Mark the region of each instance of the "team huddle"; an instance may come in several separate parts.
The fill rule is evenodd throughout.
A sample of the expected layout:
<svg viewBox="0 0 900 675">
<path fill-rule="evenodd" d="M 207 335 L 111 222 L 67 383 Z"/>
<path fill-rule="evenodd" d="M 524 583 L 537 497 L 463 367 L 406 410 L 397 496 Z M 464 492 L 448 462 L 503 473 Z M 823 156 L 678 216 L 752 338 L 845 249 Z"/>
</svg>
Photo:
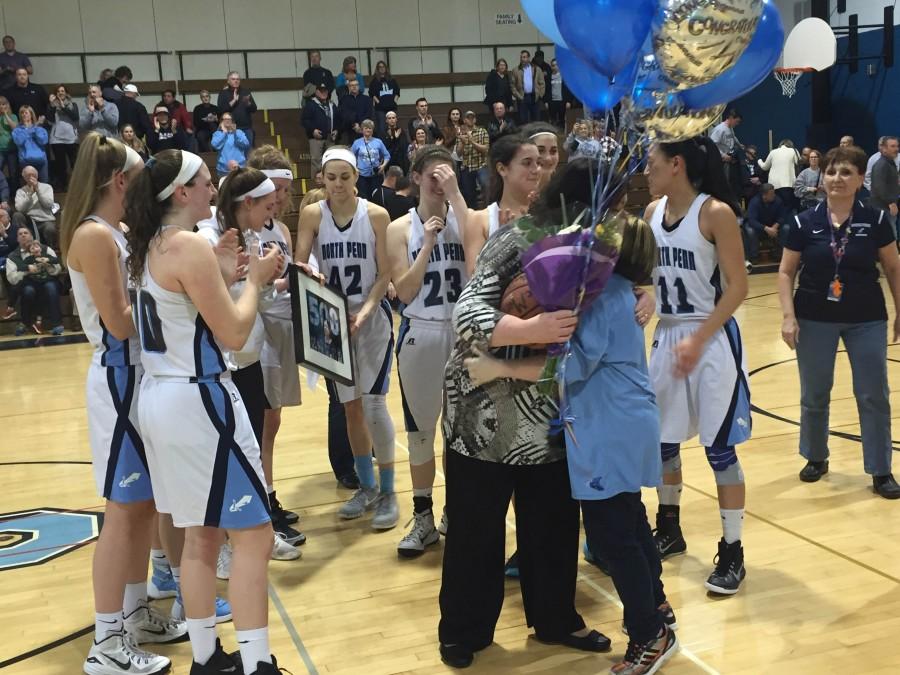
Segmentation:
<svg viewBox="0 0 900 675">
<path fill-rule="evenodd" d="M 295 243 L 278 216 L 287 202 L 293 177 L 285 156 L 269 145 L 253 151 L 247 167 L 230 172 L 216 189 L 201 158 L 187 151 L 164 150 L 144 163 L 134 151 L 114 140 L 90 133 L 79 150 L 62 229 L 62 243 L 83 328 L 94 350 L 87 382 L 87 410 L 97 490 L 108 502 L 94 561 L 96 633 L 83 669 L 90 675 L 162 673 L 172 667 L 169 658 L 142 650 L 138 644 L 191 640 L 193 673 L 278 673 L 268 642 L 267 568 L 270 558 L 296 559 L 305 537 L 292 526 L 299 518 L 278 503 L 273 486 L 273 449 L 283 407 L 300 405 L 300 383 L 295 358 L 287 264 L 339 290 L 347 298 L 349 335 L 342 335 L 332 307 L 310 305 L 310 313 L 325 329 L 317 350 L 339 358 L 343 340 L 351 340 L 355 376 L 352 386 L 329 381 L 329 392 L 343 407 L 359 487 L 337 513 L 344 520 L 370 515 L 373 529 L 395 528 L 401 515 L 395 491 L 395 427 L 386 403 L 393 357 L 397 358 L 412 481 L 413 523 L 397 545 L 399 556 L 414 559 L 454 529 L 453 506 L 434 518 L 435 446 L 442 410 L 445 438 L 452 436 L 447 402 L 469 396 L 496 377 L 526 379 L 543 352 L 526 348 L 463 352 L 456 322 L 496 322 L 500 306 L 483 316 L 454 316 L 471 276 L 482 289 L 499 282 L 479 273 L 480 255 L 555 182 L 550 179 L 592 160 L 578 160 L 557 172 L 558 143 L 554 128 L 537 123 L 490 146 L 492 182 L 486 210 L 469 210 L 458 186 L 454 158 L 441 146 L 425 146 L 413 159 L 410 176 L 418 191 L 418 206 L 391 223 L 387 211 L 357 195 L 356 157 L 344 147 L 331 147 L 321 158 L 326 197 L 302 209 Z M 735 594 L 745 576 L 741 543 L 745 481 L 734 447 L 750 437 L 749 392 L 740 335 L 732 315 L 746 294 L 746 272 L 732 205 L 720 199 L 706 169 L 704 139 L 652 146 L 646 168 L 652 193 L 660 197 L 645 213 L 656 244 L 652 277 L 658 321 L 648 368 L 661 420 L 656 455 L 660 502 L 653 545 L 662 559 L 687 550 L 680 526 L 681 443 L 699 434 L 718 485 L 723 531 L 717 562 L 705 585 L 714 593 Z M 642 641 L 669 658 L 677 645 L 672 607 L 658 601 L 660 624 Z M 640 331 L 652 314 L 653 295 L 628 282 L 634 330 Z M 217 638 L 216 624 L 233 619 L 240 651 L 228 655 Z M 609 650 L 609 640 L 592 631 L 583 643 L 561 642 L 593 651 Z M 575 330 L 575 317 L 560 320 L 561 332 L 532 342 L 564 341 Z M 525 443 L 499 461 L 528 466 L 531 450 Z M 386 297 L 390 284 L 402 306 L 397 333 Z M 172 614 L 159 613 L 147 600 L 174 596 Z M 230 579 L 228 601 L 216 597 L 215 575 Z M 441 652 L 450 665 L 469 665 L 454 659 L 442 629 Z M 641 655 L 630 651 L 623 663 L 639 665 Z M 451 371 L 469 368 L 465 386 Z M 487 366 L 504 358 L 512 372 Z M 603 550 L 589 551 L 596 558 L 616 557 Z M 148 557 L 155 571 L 148 586 Z"/>
</svg>

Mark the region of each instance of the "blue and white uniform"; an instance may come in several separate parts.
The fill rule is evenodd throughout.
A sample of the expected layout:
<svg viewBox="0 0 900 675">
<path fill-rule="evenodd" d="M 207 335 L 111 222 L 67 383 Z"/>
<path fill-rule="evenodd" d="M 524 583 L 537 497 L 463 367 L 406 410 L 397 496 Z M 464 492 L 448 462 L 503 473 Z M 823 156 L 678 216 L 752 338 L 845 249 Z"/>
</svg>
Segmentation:
<svg viewBox="0 0 900 675">
<path fill-rule="evenodd" d="M 716 247 L 700 231 L 699 214 L 709 195 L 699 194 L 680 223 L 667 227 L 664 223 L 667 197 L 659 200 L 650 222 L 658 248 L 658 262 L 653 272 L 658 322 L 651 351 L 649 370 L 661 416 L 661 441 L 665 444 L 678 444 L 699 434 L 701 444 L 707 447 L 724 448 L 749 440 L 751 433 L 750 398 L 745 356 L 737 322 L 733 317 L 707 342 L 696 368 L 685 378 L 673 377 L 675 346 L 683 339 L 694 333 L 713 311 L 723 291 Z"/>
<path fill-rule="evenodd" d="M 468 281 L 460 228 L 452 208 L 448 207 L 445 223 L 432 250 L 419 293 L 402 311 L 402 320 L 397 341 L 397 357 L 405 423 L 407 432 L 431 431 L 435 429 L 442 405 L 443 379 L 444 369 L 455 340 L 455 334 L 451 320 L 456 301 Z M 424 225 L 415 208 L 409 210 L 408 259 L 410 267 L 415 261 L 424 243 Z"/>
<path fill-rule="evenodd" d="M 340 289 L 347 298 L 349 313 L 356 314 L 365 302 L 378 276 L 376 257 L 376 236 L 368 216 L 368 202 L 358 197 L 356 211 L 350 223 L 337 224 L 326 200 L 318 202 L 322 215 L 314 245 L 315 256 L 328 285 Z M 388 391 L 393 349 L 392 316 L 389 304 L 384 298 L 351 340 L 355 377 L 355 385 L 350 387 L 337 383 L 333 383 L 340 402 L 345 403 L 359 398 L 364 395 L 385 395 Z"/>
<path fill-rule="evenodd" d="M 142 357 L 145 373 L 141 386 L 139 411 L 158 510 L 171 514 L 176 527 L 205 526 L 239 529 L 251 527 L 270 521 L 269 510 L 259 451 L 247 413 L 237 389 L 231 381 L 222 350 L 188 295 L 163 289 L 154 280 L 148 263 L 145 267 L 134 308 L 142 346 Z"/>
<path fill-rule="evenodd" d="M 83 329 L 93 350 L 86 386 L 87 415 L 94 476 L 99 495 L 114 502 L 127 503 L 153 499 L 153 493 L 144 445 L 139 431 L 137 402 L 142 374 L 140 347 L 136 337 L 120 341 L 111 335 L 105 327 L 92 297 L 83 273 L 70 268 L 69 272 L 74 296 Z M 94 214 L 86 218 L 108 228 L 116 243 L 122 283 L 127 293 L 127 243 L 123 232 Z"/>
</svg>

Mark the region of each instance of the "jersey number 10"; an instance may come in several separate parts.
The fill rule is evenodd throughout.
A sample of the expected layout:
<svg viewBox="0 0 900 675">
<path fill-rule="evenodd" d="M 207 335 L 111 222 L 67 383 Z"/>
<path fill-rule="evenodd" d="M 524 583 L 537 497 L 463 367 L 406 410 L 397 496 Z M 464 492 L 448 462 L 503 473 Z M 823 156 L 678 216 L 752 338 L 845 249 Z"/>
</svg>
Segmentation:
<svg viewBox="0 0 900 675">
<path fill-rule="evenodd" d="M 687 291 L 683 281 L 680 277 L 676 277 L 673 283 L 677 292 L 678 305 L 675 308 L 675 313 L 680 314 L 689 314 L 695 311 L 694 306 L 688 302 Z M 669 301 L 669 292 L 665 277 L 660 277 L 658 282 L 660 297 L 660 313 L 665 314 L 673 314 L 673 308 Z"/>
</svg>

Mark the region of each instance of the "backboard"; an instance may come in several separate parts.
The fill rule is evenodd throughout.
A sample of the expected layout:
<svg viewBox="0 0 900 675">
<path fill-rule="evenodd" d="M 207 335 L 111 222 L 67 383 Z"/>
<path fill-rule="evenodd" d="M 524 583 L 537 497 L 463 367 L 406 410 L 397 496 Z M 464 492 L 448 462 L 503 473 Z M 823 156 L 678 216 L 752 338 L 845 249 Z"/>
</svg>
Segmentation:
<svg viewBox="0 0 900 675">
<path fill-rule="evenodd" d="M 798 68 L 811 68 L 818 71 L 822 71 L 834 65 L 837 57 L 837 39 L 831 26 L 823 20 L 818 18 L 807 18 L 796 24 L 787 37 L 784 48 L 782 67 L 791 69 Z"/>
</svg>

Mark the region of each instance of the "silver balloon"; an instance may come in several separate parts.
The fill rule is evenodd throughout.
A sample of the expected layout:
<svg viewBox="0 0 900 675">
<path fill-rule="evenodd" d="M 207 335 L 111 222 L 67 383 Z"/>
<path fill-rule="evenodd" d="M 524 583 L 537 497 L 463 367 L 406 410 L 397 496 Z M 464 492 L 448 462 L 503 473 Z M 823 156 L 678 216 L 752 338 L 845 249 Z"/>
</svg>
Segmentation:
<svg viewBox="0 0 900 675">
<path fill-rule="evenodd" d="M 672 81 L 693 87 L 711 81 L 735 64 L 749 43 L 758 25 L 764 5 L 763 0 L 661 0 L 660 7 L 654 20 L 652 33 L 654 48 L 661 69 Z"/>
<path fill-rule="evenodd" d="M 674 142 L 698 136 L 721 119 L 725 108 L 724 104 L 701 110 L 685 110 L 682 105 L 663 105 L 650 109 L 637 107 L 631 99 L 626 97 L 622 102 L 622 111 L 623 119 L 627 125 L 639 132 L 643 132 L 650 140 L 660 142 Z"/>
</svg>

